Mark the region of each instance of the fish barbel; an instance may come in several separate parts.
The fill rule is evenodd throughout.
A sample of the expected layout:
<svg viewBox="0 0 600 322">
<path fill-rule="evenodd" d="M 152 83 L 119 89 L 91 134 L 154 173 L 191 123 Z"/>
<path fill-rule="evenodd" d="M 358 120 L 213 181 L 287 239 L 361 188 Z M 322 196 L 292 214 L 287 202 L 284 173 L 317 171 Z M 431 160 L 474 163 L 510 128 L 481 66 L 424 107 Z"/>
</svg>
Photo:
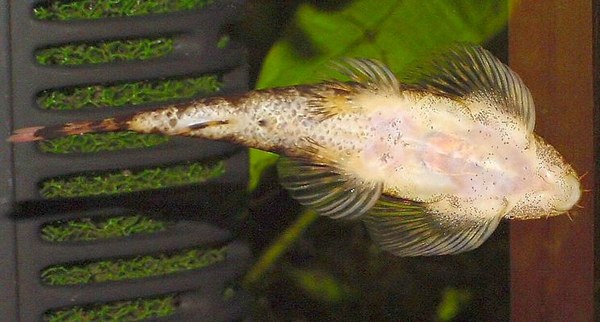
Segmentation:
<svg viewBox="0 0 600 322">
<path fill-rule="evenodd" d="M 84 121 L 55 126 L 26 128 L 17 131 L 9 140 L 15 142 L 42 140 L 68 135 L 93 132 L 122 131 L 196 137 L 231 142 L 285 155 L 278 163 L 279 180 L 295 200 L 329 218 L 362 219 L 376 243 L 383 249 L 399 256 L 455 254 L 476 248 L 490 236 L 502 218 L 530 219 L 565 214 L 577 203 L 581 195 L 579 176 L 554 148 L 533 132 L 535 120 L 534 104 L 528 89 L 517 75 L 490 53 L 478 46 L 461 45 L 436 56 L 411 74 L 415 81 L 402 84 L 387 67 L 377 61 L 365 59 L 346 59 L 337 68 L 351 78 L 351 82 L 334 81 L 315 84 L 252 91 L 239 96 L 203 98 L 154 110 L 96 121 Z"/>
</svg>

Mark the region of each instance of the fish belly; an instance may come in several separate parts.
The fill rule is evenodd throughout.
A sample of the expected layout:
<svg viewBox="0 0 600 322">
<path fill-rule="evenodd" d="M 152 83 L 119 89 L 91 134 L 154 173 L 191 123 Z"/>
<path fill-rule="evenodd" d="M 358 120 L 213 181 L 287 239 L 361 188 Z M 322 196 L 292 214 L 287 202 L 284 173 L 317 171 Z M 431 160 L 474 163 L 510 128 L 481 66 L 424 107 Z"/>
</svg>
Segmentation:
<svg viewBox="0 0 600 322">
<path fill-rule="evenodd" d="M 500 113 L 481 115 L 472 113 L 482 109 L 476 104 L 490 104 L 486 102 L 475 102 L 468 106 L 450 99 L 435 97 L 425 97 L 411 104 L 404 102 L 403 108 L 374 108 L 366 118 L 369 122 L 368 133 L 363 140 L 360 151 L 355 158 L 350 158 L 347 166 L 359 176 L 370 180 L 384 182 L 384 193 L 396 197 L 430 204 L 431 209 L 442 213 L 482 217 L 495 216 L 510 209 L 531 182 L 526 170 L 535 158 L 535 152 L 529 145 L 525 129 L 512 119 Z"/>
</svg>

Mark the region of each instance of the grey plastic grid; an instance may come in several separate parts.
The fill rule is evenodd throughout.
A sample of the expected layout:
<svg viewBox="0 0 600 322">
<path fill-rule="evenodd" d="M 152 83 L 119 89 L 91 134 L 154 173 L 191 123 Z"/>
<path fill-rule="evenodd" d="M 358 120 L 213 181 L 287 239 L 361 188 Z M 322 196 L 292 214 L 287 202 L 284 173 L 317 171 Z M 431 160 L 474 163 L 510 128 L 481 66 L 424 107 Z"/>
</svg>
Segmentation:
<svg viewBox="0 0 600 322">
<path fill-rule="evenodd" d="M 0 268 L 0 321 L 39 321 L 45 312 L 52 309 L 171 294 L 177 294 L 179 305 L 176 314 L 159 320 L 192 321 L 206 320 L 217 321 L 239 320 L 247 315 L 247 296 L 242 290 L 227 298 L 223 297 L 223 290 L 234 284 L 248 266 L 251 257 L 248 247 L 230 232 L 235 217 L 244 210 L 247 179 L 247 154 L 245 150 L 229 144 L 182 138 L 153 149 L 131 150 L 93 154 L 54 155 L 40 152 L 34 144 L 9 145 L 5 140 L 14 129 L 28 126 L 54 124 L 83 119 L 95 119 L 127 113 L 152 106 L 144 106 L 73 111 L 44 111 L 37 106 L 36 97 L 42 90 L 92 84 L 191 76 L 213 73 L 222 74 L 224 86 L 218 96 L 247 90 L 247 70 L 243 47 L 233 40 L 224 50 L 216 46 L 225 28 L 239 19 L 244 1 L 219 1 L 201 10 L 143 17 L 111 18 L 92 21 L 39 21 L 33 17 L 32 10 L 37 1 L 22 1 L 0 0 L 0 118 L 3 122 L 0 135 L 0 254 L 2 261 Z M 84 172 L 135 168 L 214 158 L 225 159 L 226 175 L 199 186 L 81 199 L 46 201 L 39 195 L 39 183 L 46 178 Z M 227 257 L 225 261 L 206 268 L 168 276 L 79 286 L 47 286 L 40 280 L 40 271 L 49 265 L 172 251 L 201 245 L 228 245 Z M 172 36 L 176 42 L 175 51 L 166 57 L 153 60 L 73 67 L 43 66 L 36 63 L 33 53 L 38 49 L 65 43 L 159 36 Z M 129 211 L 133 209 L 176 216 L 179 222 L 164 232 L 142 236 L 81 243 L 51 244 L 40 239 L 40 228 L 49 221 L 83 217 L 99 217 Z"/>
<path fill-rule="evenodd" d="M 66 22 L 40 21 L 33 18 L 31 13 L 34 1 L 12 1 L 10 6 L 11 20 L 12 99 L 14 128 L 61 123 L 75 120 L 104 118 L 113 115 L 127 114 L 143 107 L 110 109 L 104 108 L 81 111 L 44 111 L 37 106 L 36 97 L 42 90 L 82 85 L 153 79 L 210 73 L 223 73 L 225 86 L 220 94 L 243 91 L 248 88 L 243 48 L 233 41 L 226 49 L 219 49 L 216 45 L 225 27 L 238 19 L 241 8 L 240 1 L 221 1 L 197 12 L 140 17 L 103 19 L 96 21 L 78 21 Z M 45 178 L 84 171 L 117 169 L 132 165 L 143 166 L 170 163 L 183 160 L 195 160 L 230 152 L 236 147 L 222 143 L 204 142 L 187 138 L 181 138 L 172 141 L 158 152 L 151 149 L 110 153 L 86 155 L 52 155 L 39 152 L 35 144 L 16 145 L 14 149 L 15 166 L 14 170 L 16 201 L 39 199 L 37 184 Z M 94 65 L 82 67 L 62 66 L 41 66 L 35 62 L 34 53 L 37 49 L 59 44 L 99 41 L 105 39 L 121 39 L 162 36 L 173 36 L 177 44 L 174 52 L 166 57 L 153 60 Z"/>
</svg>

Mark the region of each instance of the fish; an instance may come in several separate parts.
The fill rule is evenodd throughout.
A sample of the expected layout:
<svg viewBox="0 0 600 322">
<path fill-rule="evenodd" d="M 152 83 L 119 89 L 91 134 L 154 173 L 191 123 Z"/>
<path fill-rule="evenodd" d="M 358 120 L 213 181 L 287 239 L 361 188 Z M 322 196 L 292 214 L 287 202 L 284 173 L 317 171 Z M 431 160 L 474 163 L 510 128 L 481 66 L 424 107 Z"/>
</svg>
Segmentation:
<svg viewBox="0 0 600 322">
<path fill-rule="evenodd" d="M 457 254 L 477 248 L 492 234 L 503 219 L 537 219 L 569 213 L 582 196 L 580 177 L 555 148 L 534 132 L 535 108 L 531 93 L 518 75 L 487 50 L 477 45 L 459 44 L 437 54 L 399 78 L 380 61 L 362 58 L 347 58 L 336 63 L 335 68 L 346 78 L 330 80 L 319 83 L 249 91 L 235 96 L 202 98 L 127 115 L 92 121 L 71 122 L 62 125 L 30 127 L 15 131 L 8 141 L 16 143 L 51 139 L 63 136 L 97 132 L 126 131 L 192 137 L 229 142 L 281 154 L 277 167 L 280 184 L 301 204 L 329 218 L 362 221 L 374 242 L 382 249 L 397 256 L 424 256 Z"/>
</svg>

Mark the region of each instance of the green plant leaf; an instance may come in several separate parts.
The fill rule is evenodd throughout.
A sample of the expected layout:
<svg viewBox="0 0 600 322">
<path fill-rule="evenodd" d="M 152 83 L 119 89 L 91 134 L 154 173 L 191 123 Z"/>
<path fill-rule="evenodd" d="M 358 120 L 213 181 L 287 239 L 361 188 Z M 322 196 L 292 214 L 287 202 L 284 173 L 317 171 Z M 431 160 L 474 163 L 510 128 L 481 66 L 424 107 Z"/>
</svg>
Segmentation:
<svg viewBox="0 0 600 322">
<path fill-rule="evenodd" d="M 277 237 L 267 248 L 253 266 L 246 274 L 243 282 L 247 288 L 251 286 L 262 278 L 265 274 L 280 258 L 319 216 L 313 210 L 305 210 L 296 220 L 296 221 Z"/>
<path fill-rule="evenodd" d="M 338 303 L 355 296 L 356 291 L 348 284 L 325 271 L 317 269 L 305 269 L 290 267 L 286 271 L 289 277 L 296 287 L 305 293 L 309 297 L 320 302 L 329 303 Z"/>
<path fill-rule="evenodd" d="M 304 4 L 300 6 L 284 37 L 274 44 L 264 62 L 256 88 L 265 88 L 314 82 L 327 77 L 328 71 L 327 65 L 333 60 L 340 57 L 365 57 L 379 59 L 389 66 L 392 71 L 400 74 L 414 61 L 427 56 L 430 52 L 457 42 L 480 43 L 489 39 L 505 27 L 512 7 L 512 0 L 483 0 L 479 1 L 461 0 L 389 0 L 383 1 L 357 0 L 338 11 L 322 11 L 309 4 Z M 252 153 L 250 160 L 251 178 L 258 180 L 266 167 L 273 163 L 274 158 L 257 151 Z M 251 180 L 251 189 L 257 186 L 257 182 Z"/>
<path fill-rule="evenodd" d="M 284 37 L 273 46 L 264 63 L 257 86 L 261 88 L 296 84 L 315 81 L 324 76 L 322 71 L 331 60 L 340 57 L 366 57 L 378 59 L 386 63 L 394 72 L 400 72 L 411 62 L 433 50 L 458 42 L 480 43 L 492 37 L 506 25 L 510 6 L 509 0 L 483 0 L 479 1 L 457 0 L 396 0 L 382 1 L 358 0 L 339 11 L 321 11 L 309 4 L 300 5 L 293 22 L 288 29 L 288 36 Z"/>
<path fill-rule="evenodd" d="M 279 156 L 276 154 L 255 149 L 250 149 L 249 152 L 250 163 L 249 176 L 249 181 L 248 188 L 250 192 L 255 190 L 260 182 L 262 174 L 266 169 L 275 164 Z"/>
<path fill-rule="evenodd" d="M 437 311 L 437 321 L 451 321 L 470 303 L 472 296 L 471 292 L 468 290 L 459 289 L 448 287 L 443 292 L 441 301 L 438 306 Z"/>
</svg>

